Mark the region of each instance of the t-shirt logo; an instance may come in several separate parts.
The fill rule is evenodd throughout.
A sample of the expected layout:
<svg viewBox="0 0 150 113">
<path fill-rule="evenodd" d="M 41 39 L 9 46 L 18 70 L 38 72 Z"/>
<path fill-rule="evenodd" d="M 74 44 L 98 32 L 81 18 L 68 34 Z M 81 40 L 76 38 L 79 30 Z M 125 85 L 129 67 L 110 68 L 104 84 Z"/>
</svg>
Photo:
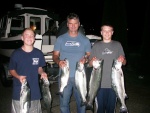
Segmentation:
<svg viewBox="0 0 150 113">
<path fill-rule="evenodd" d="M 102 55 L 108 54 L 112 54 L 114 52 L 112 51 L 107 48 L 106 47 L 102 53 Z"/>
<path fill-rule="evenodd" d="M 39 58 L 32 58 L 33 62 L 32 64 L 34 65 L 38 65 L 39 63 Z"/>
<path fill-rule="evenodd" d="M 65 46 L 75 46 L 79 47 L 80 45 L 80 43 L 75 41 L 67 41 L 65 44 Z"/>
</svg>

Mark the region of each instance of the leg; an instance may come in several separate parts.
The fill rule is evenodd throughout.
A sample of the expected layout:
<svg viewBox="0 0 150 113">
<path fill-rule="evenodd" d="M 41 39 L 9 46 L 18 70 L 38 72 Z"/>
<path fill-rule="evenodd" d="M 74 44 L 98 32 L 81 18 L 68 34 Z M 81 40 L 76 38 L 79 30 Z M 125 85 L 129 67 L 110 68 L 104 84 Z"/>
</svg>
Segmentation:
<svg viewBox="0 0 150 113">
<path fill-rule="evenodd" d="M 60 94 L 60 109 L 61 113 L 70 113 L 70 110 L 69 105 L 70 99 L 72 92 L 72 85 L 70 81 L 70 80 L 69 78 L 68 84 L 64 89 L 63 94 L 63 98 Z"/>
<path fill-rule="evenodd" d="M 117 97 L 116 99 L 116 95 L 114 91 L 112 90 L 114 89 L 108 88 L 108 92 L 107 90 L 108 95 L 108 99 L 106 107 L 106 113 L 115 113 L 116 101 Z"/>
<path fill-rule="evenodd" d="M 12 102 L 11 113 L 20 113 L 20 101 L 14 100 L 12 100 Z"/>
<path fill-rule="evenodd" d="M 86 110 L 85 106 L 81 106 L 81 98 L 79 93 L 76 87 L 75 86 L 75 81 L 73 77 L 72 79 L 72 83 L 74 86 L 73 87 L 75 100 L 76 100 L 77 109 L 77 113 L 85 113 L 86 112 L 85 108 Z"/>
<path fill-rule="evenodd" d="M 96 101 L 96 109 L 97 113 L 105 113 L 105 104 L 107 100 L 105 99 L 107 99 L 105 93 L 105 89 L 101 88 L 98 90 L 98 91 L 96 99 L 95 103 Z"/>
</svg>

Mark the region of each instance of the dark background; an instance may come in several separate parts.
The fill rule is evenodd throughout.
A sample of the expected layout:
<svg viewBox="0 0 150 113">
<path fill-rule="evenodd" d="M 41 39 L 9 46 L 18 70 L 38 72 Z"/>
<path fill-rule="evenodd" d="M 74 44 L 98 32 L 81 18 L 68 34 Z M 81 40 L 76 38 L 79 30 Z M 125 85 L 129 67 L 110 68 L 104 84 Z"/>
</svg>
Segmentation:
<svg viewBox="0 0 150 113">
<path fill-rule="evenodd" d="M 100 35 L 99 33 L 101 22 L 102 24 L 102 18 L 104 18 L 104 13 L 106 9 L 106 7 L 110 7 L 114 6 L 113 9 L 119 7 L 124 7 L 125 12 L 122 14 L 124 14 L 124 18 L 126 18 L 127 24 L 127 28 L 126 28 L 130 34 L 129 39 L 130 37 L 130 42 L 135 42 L 136 39 L 136 43 L 139 44 L 141 41 L 142 30 L 143 28 L 146 10 L 148 2 L 148 0 L 133 1 L 129 0 L 92 0 L 88 1 L 74 0 L 67 1 L 67 0 L 60 1 L 56 0 L 41 0 L 43 1 L 37 0 L 39 1 L 35 0 L 4 0 L 3 3 L 0 4 L 0 16 L 4 15 L 5 13 L 14 9 L 14 5 L 17 4 L 23 4 L 23 6 L 30 7 L 36 7 L 52 10 L 60 15 L 61 19 L 62 20 L 66 19 L 67 14 L 71 12 L 75 12 L 76 13 L 80 16 L 81 24 L 83 24 L 87 30 L 87 33 L 91 33 L 93 34 Z M 109 3 L 105 4 L 104 3 L 106 2 L 109 1 Z M 122 3 L 119 1 L 123 1 Z M 118 1 L 118 5 L 117 3 Z"/>
<path fill-rule="evenodd" d="M 101 24 L 107 21 L 111 22 L 113 25 L 115 30 L 114 34 L 113 39 L 116 40 L 120 41 L 123 47 L 127 57 L 133 58 L 129 61 L 134 63 L 135 67 L 141 71 L 141 69 L 143 73 L 148 72 L 150 61 L 150 54 L 149 50 L 150 46 L 149 42 L 150 36 L 149 32 L 150 28 L 150 1 L 148 0 L 133 1 L 131 0 L 88 0 L 84 1 L 78 0 L 72 0 L 68 1 L 64 0 L 63 1 L 55 0 L 41 0 L 43 1 L 37 0 L 23 0 L 25 1 L 17 0 L 5 0 L 0 5 L 0 16 L 2 16 L 8 12 L 14 9 L 14 5 L 17 4 L 21 4 L 25 7 L 34 7 L 43 8 L 54 12 L 60 15 L 60 22 L 64 20 L 66 20 L 66 16 L 71 12 L 74 12 L 78 14 L 80 18 L 81 23 L 84 27 L 86 32 L 86 34 L 100 35 L 100 28 Z"/>
</svg>

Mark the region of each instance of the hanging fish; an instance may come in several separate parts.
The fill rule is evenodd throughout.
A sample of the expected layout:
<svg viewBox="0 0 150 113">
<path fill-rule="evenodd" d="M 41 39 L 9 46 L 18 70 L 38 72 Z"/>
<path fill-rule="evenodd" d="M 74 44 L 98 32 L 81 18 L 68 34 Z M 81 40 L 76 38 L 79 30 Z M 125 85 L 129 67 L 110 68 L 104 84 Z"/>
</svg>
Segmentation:
<svg viewBox="0 0 150 113">
<path fill-rule="evenodd" d="M 95 98 L 97 94 L 98 90 L 100 86 L 102 74 L 102 70 L 103 60 L 101 59 L 97 59 L 93 61 L 93 68 L 90 79 L 89 86 L 88 99 L 88 103 L 86 109 L 92 109 L 90 110 L 94 111 L 93 104 Z"/>
<path fill-rule="evenodd" d="M 47 113 L 51 113 L 51 109 L 52 99 L 50 89 L 50 83 L 48 79 L 42 79 L 41 81 L 41 85 L 42 99 L 44 104 L 45 110 L 46 108 Z"/>
<path fill-rule="evenodd" d="M 122 67 L 122 62 L 117 61 L 119 60 L 114 60 L 112 68 L 112 72 L 111 76 L 112 80 L 112 88 L 115 92 L 118 99 L 121 104 L 120 111 L 122 113 L 127 113 L 127 110 L 128 112 L 125 102 L 126 97 L 127 99 L 127 94 L 125 92 L 124 81 L 124 77 L 122 69 L 121 65 Z"/>
<path fill-rule="evenodd" d="M 24 79 L 24 81 L 21 86 L 20 99 L 20 113 L 29 113 L 30 103 L 30 89 L 26 79 Z"/>
<path fill-rule="evenodd" d="M 66 86 L 67 86 L 69 77 L 69 63 L 68 59 L 65 58 L 64 60 L 66 63 L 66 65 L 65 66 L 61 68 L 60 81 L 60 86 L 59 93 L 63 98 L 63 91 Z"/>
<path fill-rule="evenodd" d="M 81 97 L 82 103 L 81 101 L 81 106 L 82 106 L 87 104 L 86 98 L 87 94 L 87 86 L 86 77 L 84 64 L 81 62 L 77 62 L 77 65 L 75 75 L 75 83 L 77 90 L 78 90 Z"/>
</svg>

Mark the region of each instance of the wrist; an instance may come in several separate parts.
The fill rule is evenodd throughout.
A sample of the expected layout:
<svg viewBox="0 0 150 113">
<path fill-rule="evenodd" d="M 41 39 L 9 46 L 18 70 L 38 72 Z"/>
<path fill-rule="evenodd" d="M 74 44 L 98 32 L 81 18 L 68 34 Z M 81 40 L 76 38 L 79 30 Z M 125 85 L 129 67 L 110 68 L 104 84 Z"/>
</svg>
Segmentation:
<svg viewBox="0 0 150 113">
<path fill-rule="evenodd" d="M 60 60 L 59 59 L 56 63 L 59 65 Z"/>
<path fill-rule="evenodd" d="M 45 72 L 41 72 L 40 75 L 41 75 Z"/>
</svg>

